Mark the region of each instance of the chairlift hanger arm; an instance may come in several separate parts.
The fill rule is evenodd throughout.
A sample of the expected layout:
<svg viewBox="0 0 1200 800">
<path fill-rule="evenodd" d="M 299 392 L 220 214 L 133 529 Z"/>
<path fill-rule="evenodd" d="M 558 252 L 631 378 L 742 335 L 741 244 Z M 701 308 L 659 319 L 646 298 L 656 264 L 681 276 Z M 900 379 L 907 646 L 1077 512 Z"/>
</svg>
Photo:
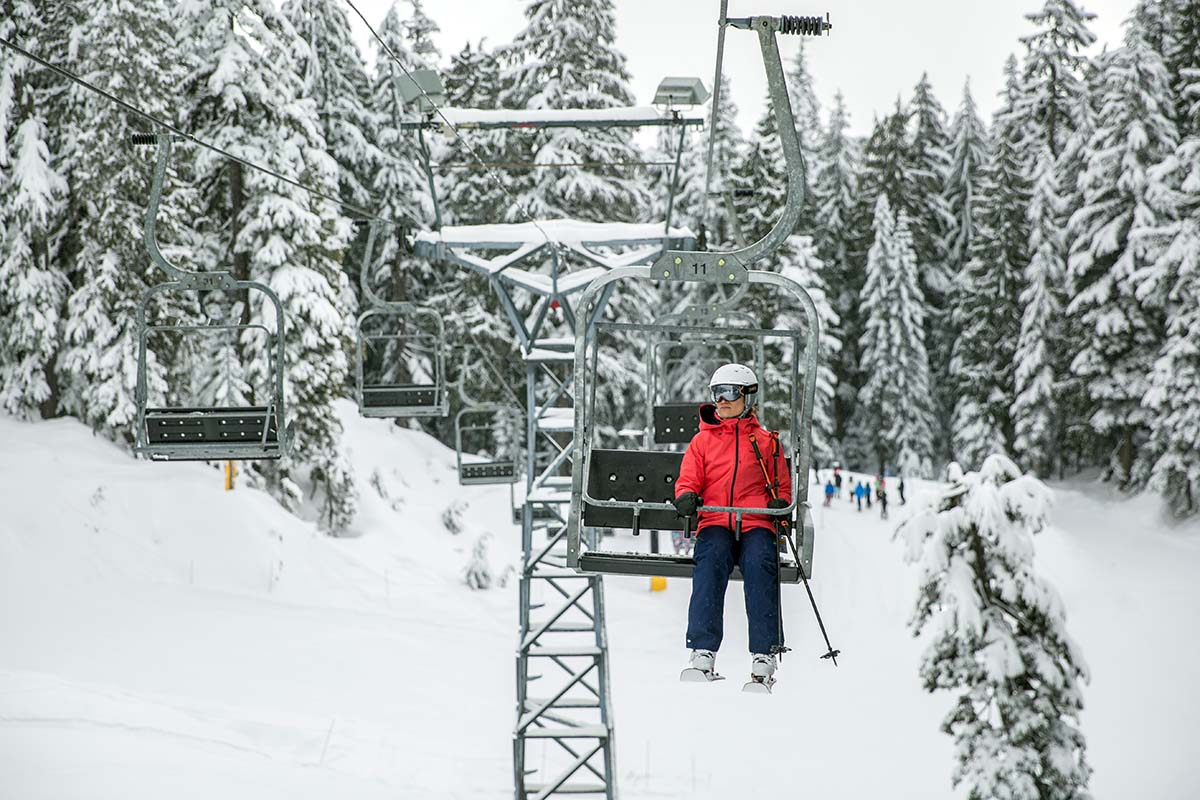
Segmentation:
<svg viewBox="0 0 1200 800">
<path fill-rule="evenodd" d="M 758 35 L 773 113 L 785 160 L 788 181 L 787 200 L 781 216 L 772 228 L 758 241 L 728 252 L 667 251 L 654 264 L 654 277 L 720 283 L 745 283 L 748 264 L 776 251 L 794 230 L 804 203 L 805 168 L 775 34 L 820 35 L 831 27 L 828 21 L 819 17 L 783 17 L 756 16 L 723 21 L 731 27 L 756 31 Z"/>
</svg>

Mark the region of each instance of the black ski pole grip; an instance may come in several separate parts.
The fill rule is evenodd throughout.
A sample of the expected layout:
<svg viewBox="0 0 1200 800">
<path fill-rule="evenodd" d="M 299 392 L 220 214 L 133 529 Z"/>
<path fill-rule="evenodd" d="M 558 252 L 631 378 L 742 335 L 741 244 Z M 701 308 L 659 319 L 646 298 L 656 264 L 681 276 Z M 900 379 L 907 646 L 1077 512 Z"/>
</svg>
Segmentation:
<svg viewBox="0 0 1200 800">
<path fill-rule="evenodd" d="M 140 146 L 153 145 L 157 144 L 157 135 L 148 133 L 135 133 L 130 136 L 130 141 L 133 146 Z"/>
</svg>

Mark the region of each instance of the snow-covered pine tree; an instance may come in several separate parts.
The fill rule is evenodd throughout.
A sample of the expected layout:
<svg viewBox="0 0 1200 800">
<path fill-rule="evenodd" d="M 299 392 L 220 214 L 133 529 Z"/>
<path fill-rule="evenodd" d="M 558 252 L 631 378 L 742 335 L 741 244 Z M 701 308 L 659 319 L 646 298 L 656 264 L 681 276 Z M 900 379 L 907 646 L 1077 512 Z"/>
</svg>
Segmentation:
<svg viewBox="0 0 1200 800">
<path fill-rule="evenodd" d="M 400 125 L 406 118 L 415 116 L 415 108 L 405 107 L 399 87 L 405 69 L 412 69 L 417 65 L 405 38 L 404 23 L 400 16 L 398 3 L 393 3 L 377 31 L 386 48 L 376 44 L 373 73 L 369 91 L 369 106 L 378 127 L 378 149 L 381 155 L 370 183 L 375 213 L 385 219 L 400 221 L 407 220 L 422 228 L 433 227 L 435 216 L 428 181 L 421 165 L 418 139 L 413 131 L 401 131 Z M 400 251 L 400 230 L 379 228 L 373 260 L 372 285 L 384 298 L 422 302 L 434 288 L 433 266 L 427 260 L 407 258 Z M 393 61 L 389 51 L 400 63 Z"/>
<path fill-rule="evenodd" d="M 1177 122 L 1181 137 L 1200 136 L 1200 120 L 1195 109 L 1196 102 L 1200 102 L 1196 87 L 1200 70 L 1200 0 L 1160 0 L 1154 4 L 1163 6 L 1163 38 L 1162 53 L 1170 84 L 1174 109 L 1172 116 Z"/>
<path fill-rule="evenodd" d="M 521 186 L 533 178 L 529 171 L 507 171 L 499 168 L 483 169 L 479 162 L 489 163 L 519 161 L 528 157 L 524 136 L 503 130 L 462 131 L 462 139 L 453 135 L 446 138 L 442 159 L 447 165 L 440 176 L 446 202 L 444 212 L 452 224 L 487 224 L 515 218 L 516 210 L 511 208 L 512 199 L 504 187 L 511 182 Z M 466 45 L 463 50 L 453 56 L 445 77 L 445 85 L 448 105 L 455 108 L 475 108 L 490 109 L 499 107 L 502 84 L 502 65 L 500 56 L 481 42 L 476 46 Z"/>
<path fill-rule="evenodd" d="M 834 405 L 834 436 L 838 441 L 843 437 L 855 402 L 854 388 L 859 354 L 857 331 L 861 330 L 858 314 L 858 294 L 864 281 L 860 264 L 852 258 L 854 244 L 852 230 L 858 191 L 859 148 L 857 141 L 848 135 L 849 117 L 842 94 L 838 91 L 830 116 L 828 130 L 822 142 L 811 180 L 815 213 L 813 228 L 818 254 L 824 263 L 830 301 L 839 318 L 843 338 L 841 350 L 831 358 L 837 388 Z"/>
<path fill-rule="evenodd" d="M 1157 283 L 1142 283 L 1142 292 L 1162 293 L 1166 320 L 1166 338 L 1149 377 L 1149 387 L 1142 402 L 1150 413 L 1150 449 L 1155 458 L 1150 482 L 1164 496 L 1172 512 L 1179 517 L 1195 514 L 1200 508 L 1200 461 L 1195 444 L 1200 440 L 1200 102 L 1193 102 L 1189 119 L 1180 120 L 1180 127 L 1195 132 L 1181 141 L 1173 153 L 1148 171 L 1147 200 L 1163 220 L 1161 226 L 1144 228 L 1137 235 L 1144 241 L 1151 264 L 1143 271 L 1155 277 Z M 1184 96 L 1200 100 L 1200 70 L 1189 72 L 1191 82 L 1178 88 Z"/>
<path fill-rule="evenodd" d="M 908 194 L 906 169 L 911 162 L 907 154 L 907 114 L 898 97 L 895 109 L 881 119 L 877 120 L 863 148 L 859 185 L 859 210 L 856 216 L 857 222 L 867 228 L 857 231 L 859 256 L 865 264 L 866 253 L 872 243 L 873 219 L 880 195 L 887 195 L 894 215 L 903 209 L 912 219 L 917 217 L 918 203 Z"/>
<path fill-rule="evenodd" d="M 1006 81 L 1002 106 L 994 115 L 988 159 L 980 179 L 980 195 L 975 205 L 974 235 L 967 264 L 958 276 L 952 297 L 951 326 L 955 333 L 949 370 L 957 400 L 951 425 L 953 450 L 957 459 L 975 467 L 993 452 L 1008 452 L 1012 437 L 1008 411 L 1013 399 L 1013 359 L 1021 322 L 1020 299 L 1029 238 L 1026 216 L 1029 197 L 1024 175 L 1024 135 L 1019 109 L 1020 88 L 1015 57 L 1006 62 Z"/>
<path fill-rule="evenodd" d="M 65 159 L 72 184 L 71 251 L 65 260 L 77 281 L 69 302 L 62 350 L 57 365 L 63 408 L 111 438 L 128 441 L 134 437 L 136 372 L 138 347 L 137 310 L 146 286 L 169 279 L 149 262 L 143 243 L 143 227 L 153 152 L 112 146 L 114 131 L 144 130 L 144 121 L 92 92 L 72 89 L 67 96 L 69 115 L 63 136 L 72 143 Z M 89 46 L 80 49 L 74 66 L 90 82 L 121 97 L 137 86 L 141 107 L 156 116 L 170 118 L 174 107 L 170 100 L 185 72 L 174 61 L 156 56 L 174 48 L 175 21 L 168 4 L 159 0 L 115 0 L 106 4 L 104 12 L 83 16 L 76 35 Z M 148 336 L 147 381 L 151 403 L 162 397 L 169 383 L 190 382 L 192 344 L 178 337 Z M 192 190 L 177 180 L 168 180 L 157 221 L 160 240 L 172 261 L 184 261 L 189 222 L 197 214 Z M 149 307 L 152 318 L 191 319 L 195 307 L 187 298 L 160 293 Z M 142 46 L 129 48 L 130 37 L 136 38 Z M 221 397 L 214 405 L 234 399 Z"/>
<path fill-rule="evenodd" d="M 441 59 L 441 54 L 433 40 L 433 34 L 440 32 L 440 27 L 425 13 L 423 0 L 407 0 L 412 6 L 412 13 L 404 23 L 404 31 L 409 44 L 409 49 L 413 56 L 415 66 L 434 69 Z"/>
<path fill-rule="evenodd" d="M 916 85 L 908 113 L 911 130 L 908 145 L 904 151 L 906 162 L 904 176 L 915 207 L 908 211 L 913 231 L 914 250 L 923 270 L 922 285 L 932 309 L 931 321 L 935 322 L 944 305 L 944 297 L 949 288 L 945 245 L 948 233 L 954 221 L 945 192 L 951 161 L 950 149 L 951 141 L 946 129 L 946 114 L 933 92 L 926 73 Z"/>
<path fill-rule="evenodd" d="M 378 140 L 376 121 L 368 108 L 367 98 L 369 94 L 366 66 L 354 40 L 344 4 L 335 0 L 286 0 L 281 7 L 285 16 L 308 46 L 302 55 L 306 94 L 315 101 L 328 150 L 339 166 L 339 185 L 342 199 L 353 204 L 368 205 L 371 199 L 370 182 L 381 157 L 374 143 Z"/>
<path fill-rule="evenodd" d="M 1066 312 L 1080 323 L 1084 338 L 1070 368 L 1084 383 L 1093 406 L 1089 424 L 1111 450 L 1107 474 L 1123 487 L 1141 487 L 1148 478 L 1151 454 L 1137 452 L 1146 439 L 1149 419 L 1140 399 L 1146 394 L 1148 369 L 1163 340 L 1161 309 L 1137 299 L 1137 289 L 1151 277 L 1134 275 L 1149 263 L 1146 244 L 1135 233 L 1162 224 L 1154 208 L 1147 202 L 1148 169 L 1173 151 L 1179 138 L 1169 113 L 1166 71 L 1158 54 L 1143 41 L 1135 26 L 1129 29 L 1125 46 L 1105 55 L 1102 68 L 1102 93 L 1096 129 L 1090 140 L 1080 183 L 1084 206 L 1072 215 L 1068 228 L 1073 237 L 1068 262 L 1068 276 L 1073 296 Z"/>
<path fill-rule="evenodd" d="M 861 312 L 864 322 L 862 368 L 865 378 L 851 422 L 850 457 L 884 470 L 891 467 L 907 475 L 928 475 L 931 469 L 932 441 L 934 423 L 927 356 L 924 343 L 924 305 L 906 213 L 894 218 L 887 194 L 880 194 L 874 220 L 875 238 L 868 256 L 866 282 L 862 291 Z"/>
<path fill-rule="evenodd" d="M 931 373 L 935 378 L 938 420 L 947 420 L 955 401 L 948 389 L 949 362 L 955 334 L 949 320 L 949 296 L 952 274 L 948 264 L 947 239 L 955 220 L 945 193 L 951 164 L 950 138 L 947 132 L 945 111 L 934 95 L 927 74 L 923 74 L 914 91 L 914 96 L 909 108 L 910 140 L 905 152 L 907 161 L 904 172 L 907 183 L 906 193 L 914 199 L 916 206 L 911 222 L 916 256 L 923 270 L 920 277 L 926 301 L 927 314 L 925 322 Z M 934 431 L 938 452 L 947 453 L 950 436 L 948 426 L 943 423 Z"/>
<path fill-rule="evenodd" d="M 870 134 L 860 148 L 856 199 L 846 230 L 851 249 L 845 268 L 847 282 L 844 290 L 851 291 L 857 305 L 844 321 L 843 361 L 847 374 L 838 376 L 841 391 L 847 395 L 848 427 L 842 438 L 850 463 L 875 459 L 875 447 L 866 443 L 874 440 L 875 433 L 863 429 L 857 418 L 862 387 L 867 379 L 865 360 L 867 311 L 858 300 L 864 297 L 870 252 L 878 235 L 874 225 L 880 195 L 888 196 L 894 228 L 895 214 L 906 200 L 904 173 L 907 117 L 898 98 L 896 109 L 882 118 L 875 120 Z"/>
<path fill-rule="evenodd" d="M 531 109 L 600 109 L 632 105 L 633 100 L 625 58 L 615 44 L 616 26 L 612 0 L 598 0 L 586 4 L 557 0 L 529 0 L 525 13 L 528 23 L 506 52 L 514 64 L 506 75 L 501 105 L 508 108 Z M 535 218 L 571 218 L 592 221 L 638 221 L 647 203 L 643 189 L 626 168 L 603 166 L 537 169 L 528 187 L 522 185 L 519 199 Z M 547 130 L 526 141 L 529 159 L 540 164 L 608 164 L 641 160 L 628 129 L 558 128 Z"/>
<path fill-rule="evenodd" d="M 323 527 L 335 533 L 346 528 L 353 516 L 357 500 L 350 463 L 340 448 L 341 427 L 332 404 L 342 393 L 347 373 L 351 310 L 342 304 L 351 293 L 338 261 L 350 241 L 351 225 L 336 207 L 262 173 L 237 167 L 206 151 L 196 153 L 194 170 L 204 194 L 205 217 L 198 224 L 210 244 L 204 251 L 220 257 L 206 269 L 231 269 L 236 275 L 267 283 L 278 294 L 286 312 L 285 375 L 289 417 L 294 426 L 291 455 L 278 462 L 256 467 L 284 505 L 297 510 L 307 497 L 316 497 L 316 513 Z M 302 68 L 294 56 L 305 47 L 297 32 L 270 0 L 189 0 L 179 8 L 181 48 L 190 70 L 182 91 L 185 127 L 201 138 L 331 194 L 338 192 L 338 166 L 327 152 L 315 103 L 304 95 Z M 242 339 L 241 356 L 256 392 L 268 384 L 269 367 L 264 338 L 248 335 Z M 272 310 L 254 293 L 242 318 L 275 329 Z"/>
<path fill-rule="evenodd" d="M 1036 32 L 1020 38 L 1026 49 L 1021 84 L 1025 93 L 1018 114 L 1030 122 L 1037 133 L 1029 132 L 1035 144 L 1045 142 L 1056 157 L 1061 153 L 1070 134 L 1079 124 L 1076 116 L 1086 90 L 1082 81 L 1087 59 L 1082 52 L 1095 42 L 1095 36 L 1087 25 L 1096 15 L 1085 11 L 1072 0 L 1046 0 L 1041 10 L 1025 15 L 1038 28 Z"/>
<path fill-rule="evenodd" d="M 909 626 L 928 641 L 920 671 L 926 691 L 954 691 L 959 698 L 941 726 L 955 740 L 957 763 L 952 776 L 955 787 L 964 786 L 968 799 L 1000 798 L 1086 800 L 1091 769 L 1086 760 L 1086 742 L 1078 723 L 1083 704 L 1080 682 L 1088 680 L 1088 668 L 1079 649 L 1067 631 L 1065 610 L 1058 592 L 1033 569 L 1033 535 L 1045 528 L 1052 497 L 1048 488 L 1001 455 L 991 455 L 978 471 L 964 475 L 956 463 L 951 465 L 951 483 L 897 531 L 905 540 L 907 561 L 921 565 L 920 594 Z"/>
<path fill-rule="evenodd" d="M 981 182 L 988 158 L 989 146 L 988 133 L 978 114 L 968 82 L 964 84 L 962 100 L 951 126 L 949 151 L 950 159 L 944 194 L 952 220 L 944 248 L 947 255 L 947 271 L 951 280 L 963 270 L 970 258 L 971 247 L 976 235 L 974 228 L 976 213 L 975 209 L 982 191 Z"/>
<path fill-rule="evenodd" d="M 48 90 L 34 65 L 6 49 L 0 53 L 0 318 L 6 322 L 0 328 L 0 410 L 26 419 L 53 415 L 56 405 L 53 366 L 68 283 L 56 259 L 55 233 L 60 227 L 68 188 L 48 144 L 50 122 L 47 114 Z M 37 4 L 23 0 L 6 0 L 0 8 L 0 35 L 23 43 L 34 51 L 42 50 L 49 32 Z"/>
<path fill-rule="evenodd" d="M 1063 203 L 1060 197 L 1054 158 L 1048 144 L 1043 144 L 1032 175 L 1033 182 L 1027 217 L 1029 223 L 1031 259 L 1024 272 L 1024 286 L 1020 298 L 1022 316 L 1014 359 L 1014 397 L 1010 412 L 1013 428 L 1012 453 L 1028 468 L 1043 476 L 1051 476 L 1055 467 L 1058 416 L 1057 411 L 1055 353 L 1061 346 L 1061 297 L 1066 271 L 1063 238 L 1060 223 Z"/>
</svg>

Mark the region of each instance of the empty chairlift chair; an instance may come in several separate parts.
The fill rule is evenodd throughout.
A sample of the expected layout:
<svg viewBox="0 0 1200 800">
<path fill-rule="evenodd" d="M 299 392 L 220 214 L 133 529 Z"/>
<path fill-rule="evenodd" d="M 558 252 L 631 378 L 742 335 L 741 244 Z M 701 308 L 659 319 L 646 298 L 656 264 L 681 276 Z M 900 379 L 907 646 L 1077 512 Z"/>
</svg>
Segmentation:
<svg viewBox="0 0 1200 800">
<path fill-rule="evenodd" d="M 519 478 L 519 429 L 516 423 L 519 416 L 523 416 L 520 409 L 501 404 L 481 404 L 461 409 L 455 418 L 456 457 L 460 485 L 515 484 Z M 479 461 L 464 460 L 464 439 L 476 434 L 490 434 L 494 439 L 498 427 L 507 434 L 507 442 L 497 440 L 495 454 L 487 459 Z"/>
<path fill-rule="evenodd" d="M 138 417 L 135 451 L 156 460 L 256 460 L 281 458 L 288 450 L 283 386 L 284 342 L 284 312 L 278 296 L 266 285 L 253 281 L 237 280 L 228 272 L 194 273 L 172 266 L 161 253 L 156 238 L 156 219 L 173 138 L 166 135 L 139 134 L 132 137 L 135 145 L 158 144 L 157 161 L 145 226 L 145 244 L 152 262 L 172 279 L 147 288 L 138 309 L 139 346 L 135 395 Z M 148 335 L 159 332 L 197 333 L 222 330 L 230 332 L 261 331 L 265 338 L 268 362 L 269 385 L 256 404 L 243 406 L 163 405 L 150 408 L 147 373 Z M 149 304 L 160 295 L 174 293 L 199 293 L 216 292 L 262 296 L 270 313 L 263 315 L 274 323 L 147 324 Z"/>
<path fill-rule="evenodd" d="M 436 311 L 408 302 L 383 301 L 370 287 L 371 258 L 376 232 L 373 224 L 370 229 L 360 277 L 364 302 L 371 306 L 358 317 L 356 329 L 356 397 L 361 416 L 382 418 L 445 417 L 449 415 L 449 401 L 444 362 L 445 334 L 441 317 Z M 411 372 L 414 364 L 421 367 L 416 376 L 405 383 L 392 379 L 400 372 Z"/>
</svg>

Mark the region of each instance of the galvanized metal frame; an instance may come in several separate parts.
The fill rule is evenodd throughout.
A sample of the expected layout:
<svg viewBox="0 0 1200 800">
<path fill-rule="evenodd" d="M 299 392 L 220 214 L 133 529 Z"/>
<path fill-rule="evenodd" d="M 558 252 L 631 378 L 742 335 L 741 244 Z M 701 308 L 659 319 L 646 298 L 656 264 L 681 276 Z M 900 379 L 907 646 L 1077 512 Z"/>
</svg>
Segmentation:
<svg viewBox="0 0 1200 800">
<path fill-rule="evenodd" d="M 151 262 L 173 280 L 147 287 L 137 308 L 138 354 L 135 400 L 137 407 L 137 429 L 134 450 L 155 460 L 243 460 L 276 459 L 286 455 L 290 447 L 289 429 L 286 425 L 283 372 L 285 356 L 284 343 L 285 317 L 282 304 L 275 292 L 264 283 L 235 279 L 230 272 L 199 273 L 182 269 L 171 264 L 162 253 L 156 237 L 157 218 L 173 141 L 177 136 L 161 134 L 151 137 L 137 136 L 136 143 L 153 141 L 157 146 L 157 159 L 144 227 L 144 242 Z M 147 365 L 147 336 L 153 330 L 191 331 L 217 329 L 254 329 L 264 329 L 273 340 L 272 389 L 267 399 L 262 438 L 256 442 L 231 442 L 219 444 L 166 444 L 149 442 L 146 424 L 148 408 Z M 273 333 L 262 324 L 184 325 L 147 325 L 147 313 L 150 302 L 159 294 L 186 291 L 260 292 L 273 305 L 276 329 Z M 268 441 L 273 414 L 277 420 L 277 442 Z M 189 416 L 206 417 L 206 409 L 189 410 Z M 227 414 L 229 409 L 208 409 L 208 416 Z"/>
</svg>

